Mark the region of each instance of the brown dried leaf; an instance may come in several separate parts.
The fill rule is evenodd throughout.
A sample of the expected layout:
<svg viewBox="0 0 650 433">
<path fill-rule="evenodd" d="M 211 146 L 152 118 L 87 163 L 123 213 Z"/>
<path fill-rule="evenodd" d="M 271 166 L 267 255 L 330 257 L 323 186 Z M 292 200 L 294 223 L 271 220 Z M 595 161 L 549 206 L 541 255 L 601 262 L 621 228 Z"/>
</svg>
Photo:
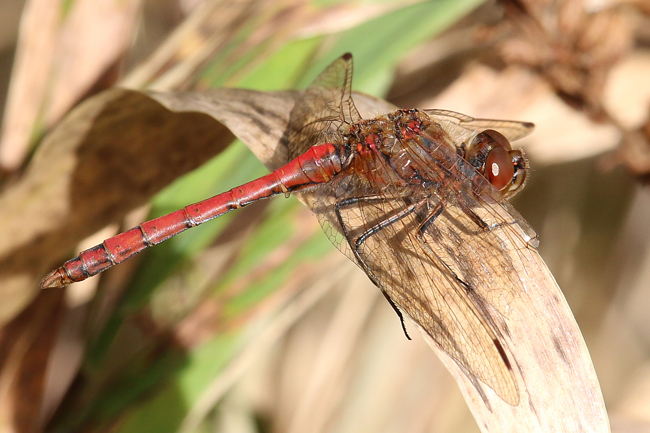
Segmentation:
<svg viewBox="0 0 650 433">
<path fill-rule="evenodd" d="M 45 383 L 50 352 L 58 333 L 63 310 L 62 308 L 63 291 L 50 293 L 41 292 L 41 296 L 10 323 L 5 325 L 0 336 L 0 358 L 2 362 L 0 373 L 0 381 L 3 385 L 0 395 L 0 411 L 3 415 L 0 427 L 1 431 L 19 431 L 32 432 L 41 431 L 42 423 L 37 404 L 41 402 Z"/>
</svg>

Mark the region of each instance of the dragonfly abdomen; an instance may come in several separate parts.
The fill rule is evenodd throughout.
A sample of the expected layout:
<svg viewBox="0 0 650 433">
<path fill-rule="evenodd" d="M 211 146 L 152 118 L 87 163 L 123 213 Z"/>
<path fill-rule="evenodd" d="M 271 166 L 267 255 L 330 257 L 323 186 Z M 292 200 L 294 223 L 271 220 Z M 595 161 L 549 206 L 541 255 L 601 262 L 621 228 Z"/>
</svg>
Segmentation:
<svg viewBox="0 0 650 433">
<path fill-rule="evenodd" d="M 224 214 L 231 210 L 241 208 L 258 200 L 280 194 L 288 194 L 293 191 L 312 185 L 327 182 L 342 169 L 339 151 L 334 145 L 328 143 L 313 147 L 284 166 L 267 175 L 230 190 L 161 217 L 145 222 L 138 226 L 106 240 L 102 243 L 84 251 L 47 275 L 41 283 L 41 288 L 59 288 L 71 283 L 81 281 L 125 260 L 147 248 L 170 238 L 186 230 Z"/>
</svg>

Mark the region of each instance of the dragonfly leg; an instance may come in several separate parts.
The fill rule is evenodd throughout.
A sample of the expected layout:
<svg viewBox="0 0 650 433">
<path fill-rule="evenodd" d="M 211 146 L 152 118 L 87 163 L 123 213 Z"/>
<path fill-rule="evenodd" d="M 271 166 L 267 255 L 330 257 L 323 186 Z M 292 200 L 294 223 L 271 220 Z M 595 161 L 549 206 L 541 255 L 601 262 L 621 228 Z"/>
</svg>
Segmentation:
<svg viewBox="0 0 650 433">
<path fill-rule="evenodd" d="M 483 231 L 487 230 L 489 226 L 465 203 L 463 198 L 459 196 L 458 204 L 462 211 Z M 444 203 L 441 202 L 423 224 L 425 224 L 423 231 L 437 218 L 444 209 Z M 442 164 L 436 166 L 446 173 L 441 182 L 441 187 L 449 185 L 452 180 L 454 175 L 447 167 Z M 458 155 L 463 156 L 466 151 L 464 147 L 458 149 Z M 465 228 L 460 227 L 462 231 Z"/>
<path fill-rule="evenodd" d="M 433 250 L 425 238 L 424 234 L 440 215 L 444 211 L 446 204 L 445 200 L 441 200 L 436 206 L 424 219 L 417 232 L 417 238 L 427 249 L 431 254 L 432 257 L 437 257 Z M 467 293 L 472 291 L 471 286 L 458 276 L 445 261 L 438 257 L 438 259 L 456 282 L 466 289 Z M 487 230 L 489 226 L 472 210 L 465 205 L 461 205 L 461 209 L 483 230 Z"/>
<path fill-rule="evenodd" d="M 382 293 L 394 310 L 398 316 L 404 333 L 407 339 L 411 340 L 405 326 L 403 315 L 389 295 L 385 292 L 377 282 L 377 278 L 373 274 L 371 270 L 365 264 L 359 252 L 361 245 L 371 236 L 381 230 L 399 221 L 408 215 L 414 212 L 426 203 L 426 198 L 409 206 L 405 209 L 373 226 L 354 239 L 350 238 L 346 225 L 344 224 L 340 210 L 345 207 L 357 204 L 361 202 L 384 201 L 385 198 L 378 196 L 369 196 L 367 197 L 354 197 L 342 200 L 336 204 L 335 211 L 340 225 L 344 232 L 344 236 L 349 239 L 352 250 L 355 257 L 366 273 L 377 287 L 379 287 Z"/>
<path fill-rule="evenodd" d="M 354 205 L 363 202 L 369 203 L 383 201 L 387 199 L 383 196 L 379 195 L 375 195 L 371 196 L 357 197 L 352 197 L 344 199 L 340 201 L 336 204 L 337 209 L 346 207 Z"/>
<path fill-rule="evenodd" d="M 412 204 L 405 209 L 394 215 L 388 218 L 381 221 L 377 224 L 366 231 L 356 238 L 355 243 L 355 249 L 360 248 L 363 243 L 371 236 L 381 230 L 401 220 L 405 217 L 416 211 L 419 208 L 426 203 L 425 199 L 420 201 Z"/>
<path fill-rule="evenodd" d="M 424 241 L 423 234 L 428 228 L 437 218 L 444 210 L 446 203 L 445 201 L 441 200 L 436 206 L 431 213 L 427 216 L 425 220 L 418 229 L 418 239 L 422 241 L 426 244 L 426 241 Z"/>
<path fill-rule="evenodd" d="M 483 231 L 487 230 L 489 227 L 487 223 L 470 208 L 468 207 L 460 200 L 460 206 L 464 213 Z"/>
<path fill-rule="evenodd" d="M 462 197 L 459 197 L 458 204 L 462 211 L 479 227 L 481 231 L 485 231 L 489 228 L 488 224 L 479 216 L 467 205 Z M 437 165 L 447 174 L 442 181 L 442 185 L 448 185 L 453 177 L 453 173 L 446 167 L 442 165 Z M 458 149 L 459 155 L 463 156 L 466 151 L 464 147 Z M 442 211 L 441 208 L 437 215 L 433 219 L 439 215 Z M 433 221 L 428 221 L 428 225 Z"/>
<path fill-rule="evenodd" d="M 490 230 L 497 229 L 514 224 L 513 222 L 508 223 L 492 224 L 491 225 L 487 223 L 469 207 L 461 200 L 459 202 L 460 207 L 463 211 L 479 228 L 479 232 L 471 232 L 465 228 L 464 231 L 470 234 L 479 234 L 486 231 Z"/>
</svg>

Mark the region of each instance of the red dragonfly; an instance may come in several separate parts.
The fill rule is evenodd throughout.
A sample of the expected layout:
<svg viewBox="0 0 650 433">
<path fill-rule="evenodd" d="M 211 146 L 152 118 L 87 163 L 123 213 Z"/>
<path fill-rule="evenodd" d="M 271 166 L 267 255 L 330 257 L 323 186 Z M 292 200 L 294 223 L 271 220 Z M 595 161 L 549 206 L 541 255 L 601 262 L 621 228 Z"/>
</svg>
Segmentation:
<svg viewBox="0 0 650 433">
<path fill-rule="evenodd" d="M 475 119 L 452 111 L 404 109 L 363 121 L 351 97 L 352 55 L 346 53 L 318 76 L 291 112 L 288 139 L 291 161 L 274 172 L 213 197 L 137 226 L 79 254 L 43 278 L 41 288 L 54 288 L 81 281 L 183 231 L 258 200 L 281 194 L 298 193 L 311 207 L 331 241 L 369 276 L 398 314 L 404 328 L 402 313 L 407 315 L 455 361 L 473 382 L 482 381 L 511 406 L 519 404 L 519 393 L 513 366 L 503 339 L 504 317 L 521 284 L 514 270 L 522 267 L 511 259 L 515 244 L 536 247 L 536 234 L 506 200 L 523 188 L 529 166 L 521 150 L 512 150 L 510 142 L 531 133 L 532 123 Z"/>
</svg>

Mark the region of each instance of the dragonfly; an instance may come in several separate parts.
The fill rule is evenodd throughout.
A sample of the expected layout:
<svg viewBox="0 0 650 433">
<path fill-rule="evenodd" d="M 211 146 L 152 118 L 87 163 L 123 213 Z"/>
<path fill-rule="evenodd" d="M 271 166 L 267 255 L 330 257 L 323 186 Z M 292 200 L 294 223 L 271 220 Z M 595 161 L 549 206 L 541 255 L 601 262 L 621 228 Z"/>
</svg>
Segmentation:
<svg viewBox="0 0 650 433">
<path fill-rule="evenodd" d="M 537 247 L 537 234 L 506 200 L 524 188 L 529 166 L 522 149 L 513 149 L 510 143 L 531 133 L 534 124 L 526 122 L 478 119 L 447 110 L 402 109 L 369 119 L 362 119 L 352 99 L 352 55 L 347 53 L 328 66 L 303 93 L 291 111 L 286 137 L 290 162 L 269 174 L 121 233 L 87 250 L 50 272 L 42 281 L 41 288 L 59 288 L 97 274 L 185 230 L 267 197 L 296 194 L 312 209 L 332 243 L 362 269 L 383 294 L 397 314 L 408 339 L 403 316 L 407 316 L 447 354 L 475 384 L 484 383 L 509 405 L 518 406 L 520 399 L 514 362 L 507 348 L 504 322 L 510 304 L 522 287 L 514 270 L 519 268 L 517 248 Z"/>
</svg>

